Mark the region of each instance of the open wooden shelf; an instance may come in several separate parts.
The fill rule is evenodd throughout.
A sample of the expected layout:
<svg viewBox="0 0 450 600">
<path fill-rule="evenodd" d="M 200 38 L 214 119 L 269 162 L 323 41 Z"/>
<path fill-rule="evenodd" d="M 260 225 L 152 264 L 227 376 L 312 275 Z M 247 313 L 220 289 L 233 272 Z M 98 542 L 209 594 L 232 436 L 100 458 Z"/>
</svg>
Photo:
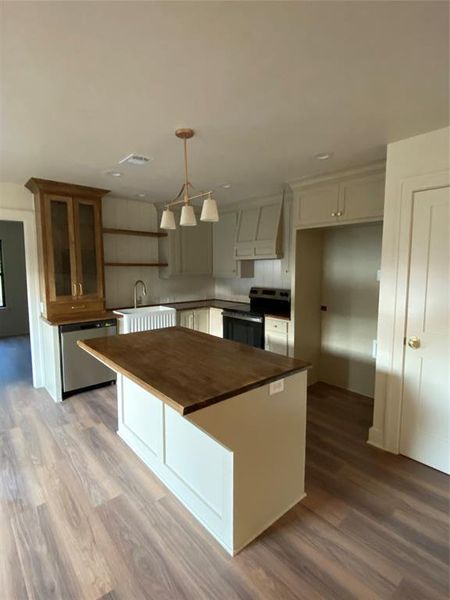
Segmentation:
<svg viewBox="0 0 450 600">
<path fill-rule="evenodd" d="M 167 267 L 169 263 L 149 262 L 105 262 L 104 265 L 106 266 L 129 267 Z"/>
<path fill-rule="evenodd" d="M 136 236 L 157 237 L 167 237 L 167 233 L 163 232 L 159 232 L 138 230 L 123 229 L 111 228 L 103 228 L 103 233 L 109 234 L 128 235 Z"/>
</svg>

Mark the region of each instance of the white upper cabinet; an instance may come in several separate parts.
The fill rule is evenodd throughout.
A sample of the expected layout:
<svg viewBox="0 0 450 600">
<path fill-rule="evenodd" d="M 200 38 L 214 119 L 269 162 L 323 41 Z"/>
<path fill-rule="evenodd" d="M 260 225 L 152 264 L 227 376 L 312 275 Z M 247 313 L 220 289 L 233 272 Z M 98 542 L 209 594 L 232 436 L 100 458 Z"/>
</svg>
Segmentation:
<svg viewBox="0 0 450 600">
<path fill-rule="evenodd" d="M 281 223 L 282 207 L 282 198 L 278 196 L 257 201 L 253 201 L 239 211 L 239 214 L 234 255 L 236 259 L 246 260 L 251 259 L 270 259 L 282 257 L 282 241 L 281 237 L 282 231 Z"/>
<path fill-rule="evenodd" d="M 337 217 L 349 220 L 383 219 L 384 206 L 385 173 L 374 175 L 342 182 L 340 186 L 339 211 L 341 214 Z"/>
<path fill-rule="evenodd" d="M 165 238 L 159 238 L 159 258 L 160 262 L 166 262 L 169 266 L 160 268 L 160 278 L 167 278 L 181 276 L 212 275 L 212 224 L 208 222 L 203 222 L 199 220 L 199 214 L 197 214 L 197 225 L 192 227 L 186 226 L 182 227 L 178 225 L 176 230 L 168 231 L 168 236 Z M 179 219 L 177 214 L 175 218 L 178 224 Z"/>
<path fill-rule="evenodd" d="M 342 224 L 382 220 L 384 205 L 384 192 L 385 176 L 384 165 L 377 163 L 370 166 L 334 175 L 291 184 L 296 202 L 296 217 L 295 224 L 297 228 L 306 228 L 328 226 Z"/>
<path fill-rule="evenodd" d="M 238 219 L 238 210 L 234 210 L 229 212 L 220 212 L 220 218 L 218 222 L 213 224 L 213 273 L 215 277 L 225 278 L 242 277 L 254 277 L 253 261 L 240 262 L 234 256 L 234 249 Z"/>
<path fill-rule="evenodd" d="M 197 216 L 197 225 L 194 227 L 183 226 L 178 228 L 180 239 L 180 253 L 181 251 L 180 266 L 181 274 L 200 275 L 208 275 L 212 274 L 212 225 L 208 222 L 201 222 Z"/>
<path fill-rule="evenodd" d="M 319 224 L 329 223 L 334 224 L 337 217 L 339 197 L 339 184 L 335 183 L 330 185 L 324 185 L 302 190 L 298 195 L 298 203 L 297 222 L 304 226 L 313 226 Z"/>
</svg>

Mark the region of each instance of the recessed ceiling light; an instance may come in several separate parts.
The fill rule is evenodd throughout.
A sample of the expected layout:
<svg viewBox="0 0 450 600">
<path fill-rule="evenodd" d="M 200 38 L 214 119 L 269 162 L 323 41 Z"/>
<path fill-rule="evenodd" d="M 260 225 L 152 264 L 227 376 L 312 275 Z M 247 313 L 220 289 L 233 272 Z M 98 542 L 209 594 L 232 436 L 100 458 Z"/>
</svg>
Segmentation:
<svg viewBox="0 0 450 600">
<path fill-rule="evenodd" d="M 110 171 L 106 171 L 105 174 L 110 176 L 117 177 L 121 177 L 122 175 L 122 173 L 117 171 L 111 170 Z"/>
<path fill-rule="evenodd" d="M 319 153 L 315 155 L 314 158 L 318 160 L 325 160 L 330 159 L 333 155 L 333 153 Z"/>
<path fill-rule="evenodd" d="M 138 166 L 142 166 L 146 164 L 152 160 L 152 158 L 151 157 L 147 157 L 143 155 L 132 153 L 119 161 L 119 164 L 124 164 Z"/>
</svg>

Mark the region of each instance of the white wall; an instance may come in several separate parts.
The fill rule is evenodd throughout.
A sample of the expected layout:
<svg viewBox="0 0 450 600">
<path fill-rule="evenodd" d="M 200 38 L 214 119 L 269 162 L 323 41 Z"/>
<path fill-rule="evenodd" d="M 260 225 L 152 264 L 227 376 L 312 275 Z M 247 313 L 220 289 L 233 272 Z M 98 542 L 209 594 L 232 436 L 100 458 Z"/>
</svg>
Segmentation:
<svg viewBox="0 0 450 600">
<path fill-rule="evenodd" d="M 321 337 L 320 380 L 370 397 L 374 396 L 375 374 L 375 360 L 372 356 L 372 343 L 377 334 L 378 302 L 379 284 L 377 280 L 377 272 L 380 267 L 381 253 L 382 223 L 371 223 L 362 225 L 337 227 L 323 231 L 322 293 L 321 304 L 327 306 L 327 311 L 322 313 Z"/>
<path fill-rule="evenodd" d="M 404 216 L 401 203 L 403 190 L 419 178 L 429 179 L 449 170 L 449 150 L 450 130 L 448 127 L 389 144 L 387 150 L 385 203 L 383 235 L 378 330 L 378 351 L 376 367 L 377 371 L 376 377 L 374 415 L 373 425 L 369 433 L 369 443 L 398 453 L 399 422 L 400 416 L 402 366 L 395 356 L 400 355 L 403 344 L 404 329 L 398 321 L 396 301 L 398 295 L 405 297 L 407 281 L 401 281 L 401 291 L 398 285 L 398 270 L 407 264 L 410 249 L 399 244 L 399 236 L 404 224 Z"/>
<path fill-rule="evenodd" d="M 6 208 L 32 211 L 34 212 L 33 196 L 23 185 L 5 182 L 0 182 L 0 208 Z"/>
<path fill-rule="evenodd" d="M 212 276 L 198 277 L 175 277 L 171 279 L 160 279 L 158 267 L 117 267 L 105 266 L 106 304 L 107 308 L 131 306 L 133 302 L 133 287 L 136 280 L 143 280 L 147 288 L 147 297 L 142 298 L 144 304 L 175 301 L 212 298 L 214 294 L 214 281 Z M 158 231 L 157 211 L 154 205 L 134 200 L 106 196 L 103 200 L 103 223 L 105 227 Z M 158 242 L 156 238 L 105 234 L 104 239 L 105 262 L 158 262 Z"/>
</svg>

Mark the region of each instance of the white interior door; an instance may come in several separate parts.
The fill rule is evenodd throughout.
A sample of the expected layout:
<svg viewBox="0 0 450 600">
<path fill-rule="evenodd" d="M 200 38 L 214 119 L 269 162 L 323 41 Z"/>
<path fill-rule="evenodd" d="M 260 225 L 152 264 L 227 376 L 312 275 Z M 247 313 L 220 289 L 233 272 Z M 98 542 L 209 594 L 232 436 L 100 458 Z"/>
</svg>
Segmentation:
<svg viewBox="0 0 450 600">
<path fill-rule="evenodd" d="M 403 454 L 449 474 L 450 450 L 449 434 L 450 402 L 449 308 L 450 196 L 450 187 L 444 187 L 414 193 L 407 317 L 400 450 Z"/>
</svg>

